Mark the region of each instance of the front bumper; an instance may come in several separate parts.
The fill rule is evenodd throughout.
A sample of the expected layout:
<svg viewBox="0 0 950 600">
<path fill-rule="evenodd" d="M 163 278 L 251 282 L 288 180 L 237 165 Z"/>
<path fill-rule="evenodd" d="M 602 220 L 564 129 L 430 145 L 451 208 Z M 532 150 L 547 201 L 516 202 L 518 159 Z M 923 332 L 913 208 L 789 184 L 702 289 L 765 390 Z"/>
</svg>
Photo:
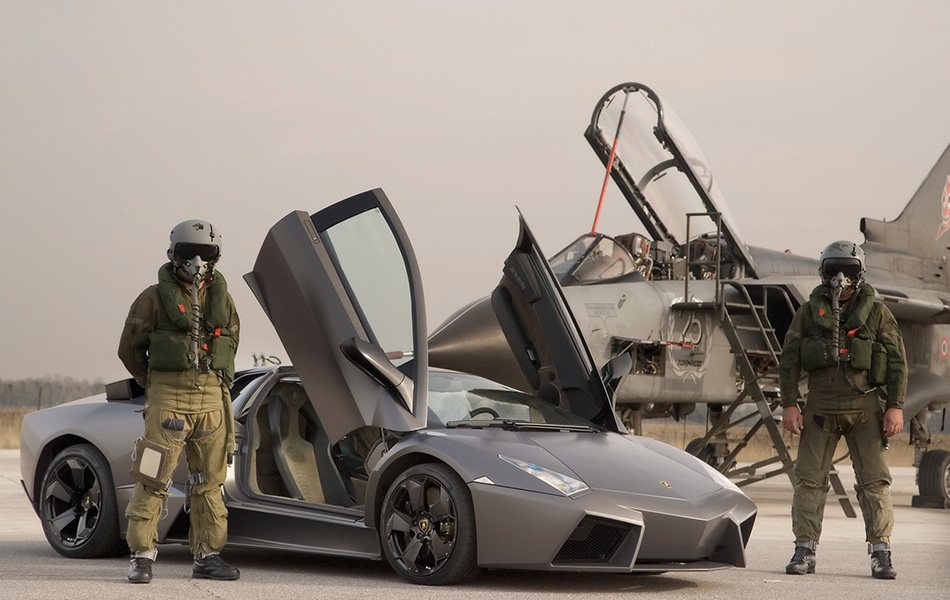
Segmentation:
<svg viewBox="0 0 950 600">
<path fill-rule="evenodd" d="M 686 500 L 595 489 L 572 498 L 556 494 L 545 494 L 473 482 L 470 486 L 476 509 L 478 564 L 484 567 L 603 572 L 706 570 L 745 565 L 745 550 L 756 515 L 755 504 L 744 495 L 724 489 L 695 500 Z"/>
</svg>

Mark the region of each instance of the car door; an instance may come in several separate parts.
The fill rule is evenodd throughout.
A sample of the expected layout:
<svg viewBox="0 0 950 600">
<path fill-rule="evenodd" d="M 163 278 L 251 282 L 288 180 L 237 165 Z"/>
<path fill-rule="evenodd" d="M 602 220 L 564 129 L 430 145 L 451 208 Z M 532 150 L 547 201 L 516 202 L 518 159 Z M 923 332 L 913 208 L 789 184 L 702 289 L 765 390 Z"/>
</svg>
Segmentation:
<svg viewBox="0 0 950 600">
<path fill-rule="evenodd" d="M 409 431 L 425 427 L 427 404 L 427 357 L 425 311 L 420 274 L 407 235 L 383 190 L 375 189 L 338 202 L 312 215 L 298 211 L 289 214 L 269 229 L 252 271 L 244 277 L 274 326 L 332 443 L 364 424 L 396 431 Z"/>
<path fill-rule="evenodd" d="M 491 304 L 499 323 L 529 386 L 539 397 L 611 430 L 624 431 L 614 412 L 610 396 L 594 364 L 588 348 L 552 271 L 540 250 L 524 219 L 520 217 L 520 235 L 516 246 L 505 261 L 502 280 L 491 295 Z"/>
</svg>

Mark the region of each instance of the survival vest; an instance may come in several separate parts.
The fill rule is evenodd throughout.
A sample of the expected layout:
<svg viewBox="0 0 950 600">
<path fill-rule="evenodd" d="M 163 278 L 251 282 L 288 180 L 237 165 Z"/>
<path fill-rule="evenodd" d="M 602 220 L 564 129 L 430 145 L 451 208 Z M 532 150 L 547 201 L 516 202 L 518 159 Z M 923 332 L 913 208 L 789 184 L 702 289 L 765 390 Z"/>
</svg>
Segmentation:
<svg viewBox="0 0 950 600">
<path fill-rule="evenodd" d="M 878 341 L 877 325 L 879 321 L 880 304 L 874 301 L 874 290 L 869 284 L 862 284 L 855 296 L 841 311 L 845 316 L 839 327 L 839 355 L 842 363 L 857 371 L 866 372 L 871 386 L 885 385 L 887 373 L 887 356 L 885 346 Z M 833 328 L 834 318 L 830 299 L 824 286 L 818 286 L 812 292 L 809 299 L 809 308 L 805 314 L 805 334 L 800 345 L 801 368 L 809 372 L 835 365 Z"/>
<path fill-rule="evenodd" d="M 161 307 L 156 329 L 149 335 L 148 362 L 149 369 L 160 371 L 185 371 L 193 367 L 190 357 L 192 322 L 191 298 L 174 275 L 173 264 L 167 263 L 159 269 L 157 286 Z M 226 280 L 215 270 L 211 282 L 204 290 L 204 314 L 201 320 L 201 338 L 199 342 L 199 361 L 204 362 L 228 384 L 233 381 L 236 343 L 227 327 L 230 320 Z"/>
</svg>

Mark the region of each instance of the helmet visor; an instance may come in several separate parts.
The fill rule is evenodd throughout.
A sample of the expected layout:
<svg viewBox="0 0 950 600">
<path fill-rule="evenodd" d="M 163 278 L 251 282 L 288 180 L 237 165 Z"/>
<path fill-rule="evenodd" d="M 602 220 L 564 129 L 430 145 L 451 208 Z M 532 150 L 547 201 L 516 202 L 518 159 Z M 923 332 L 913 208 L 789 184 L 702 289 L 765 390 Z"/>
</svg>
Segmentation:
<svg viewBox="0 0 950 600">
<path fill-rule="evenodd" d="M 858 279 L 862 271 L 862 265 L 857 259 L 827 259 L 822 266 L 824 277 L 829 280 L 833 278 L 840 273 L 852 281 Z"/>
<path fill-rule="evenodd" d="M 195 257 L 199 257 L 204 261 L 209 262 L 218 258 L 219 251 L 217 246 L 207 244 L 185 243 L 178 243 L 175 247 L 174 253 L 177 258 L 184 260 L 189 260 Z"/>
</svg>

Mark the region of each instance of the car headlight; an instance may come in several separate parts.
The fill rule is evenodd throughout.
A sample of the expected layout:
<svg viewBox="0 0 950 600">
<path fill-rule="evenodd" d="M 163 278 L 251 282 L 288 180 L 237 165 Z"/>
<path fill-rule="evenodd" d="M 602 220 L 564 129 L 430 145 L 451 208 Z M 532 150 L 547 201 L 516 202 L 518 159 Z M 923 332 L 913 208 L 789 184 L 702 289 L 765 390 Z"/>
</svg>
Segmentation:
<svg viewBox="0 0 950 600">
<path fill-rule="evenodd" d="M 559 491 L 565 495 L 570 496 L 589 490 L 589 487 L 582 481 L 555 471 L 540 466 L 507 456 L 499 454 L 499 458 L 535 477 Z"/>
</svg>

